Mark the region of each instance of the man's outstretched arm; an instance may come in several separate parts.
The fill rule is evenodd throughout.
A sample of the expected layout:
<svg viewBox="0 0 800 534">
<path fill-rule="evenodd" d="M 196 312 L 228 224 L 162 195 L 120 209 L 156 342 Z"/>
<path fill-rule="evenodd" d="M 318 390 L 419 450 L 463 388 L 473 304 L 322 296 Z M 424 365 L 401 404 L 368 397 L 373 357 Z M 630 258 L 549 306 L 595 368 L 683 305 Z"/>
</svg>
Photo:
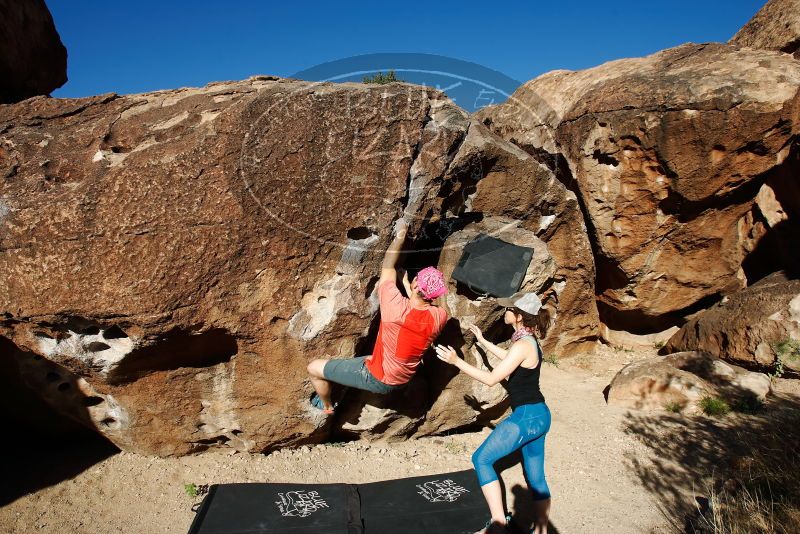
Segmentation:
<svg viewBox="0 0 800 534">
<path fill-rule="evenodd" d="M 399 219 L 395 226 L 395 237 L 387 249 L 385 255 L 382 265 L 379 285 L 388 280 L 396 283 L 396 268 L 402 247 L 407 236 L 408 223 L 403 219 Z"/>
</svg>

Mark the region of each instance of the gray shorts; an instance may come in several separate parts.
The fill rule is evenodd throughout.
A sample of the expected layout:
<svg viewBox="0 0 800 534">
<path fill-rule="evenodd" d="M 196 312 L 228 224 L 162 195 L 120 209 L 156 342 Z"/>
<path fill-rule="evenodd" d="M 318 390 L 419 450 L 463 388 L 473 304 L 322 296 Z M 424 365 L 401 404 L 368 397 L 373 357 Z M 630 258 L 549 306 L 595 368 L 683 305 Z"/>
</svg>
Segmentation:
<svg viewBox="0 0 800 534">
<path fill-rule="evenodd" d="M 366 366 L 366 359 L 370 356 L 364 356 L 348 359 L 337 359 L 327 361 L 323 369 L 324 378 L 330 381 L 347 386 L 380 394 L 387 394 L 402 387 L 404 385 L 390 385 L 382 382 L 375 378 Z"/>
</svg>

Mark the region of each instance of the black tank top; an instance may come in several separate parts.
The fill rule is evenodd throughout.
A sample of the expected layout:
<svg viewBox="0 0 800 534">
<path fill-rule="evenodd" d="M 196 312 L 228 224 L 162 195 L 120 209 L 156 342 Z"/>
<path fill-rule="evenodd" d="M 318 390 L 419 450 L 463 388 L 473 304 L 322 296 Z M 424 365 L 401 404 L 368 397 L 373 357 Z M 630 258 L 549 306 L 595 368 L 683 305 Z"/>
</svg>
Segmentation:
<svg viewBox="0 0 800 534">
<path fill-rule="evenodd" d="M 533 336 L 525 336 L 519 339 L 526 339 L 531 342 L 536 346 L 538 358 L 537 365 L 533 368 L 525 368 L 520 365 L 513 371 L 507 380 L 506 388 L 509 394 L 510 402 L 512 409 L 525 404 L 533 404 L 546 401 L 545 400 L 540 390 L 539 382 L 542 359 L 541 349 Z"/>
</svg>

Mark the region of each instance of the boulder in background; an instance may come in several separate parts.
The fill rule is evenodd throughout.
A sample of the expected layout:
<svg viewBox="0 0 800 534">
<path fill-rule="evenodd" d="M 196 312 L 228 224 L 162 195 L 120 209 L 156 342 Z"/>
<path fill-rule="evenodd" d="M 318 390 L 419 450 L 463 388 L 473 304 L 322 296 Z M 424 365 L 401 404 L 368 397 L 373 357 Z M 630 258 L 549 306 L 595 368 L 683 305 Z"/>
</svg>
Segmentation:
<svg viewBox="0 0 800 534">
<path fill-rule="evenodd" d="M 47 95 L 67 82 L 67 50 L 63 45 L 53 22 L 52 15 L 43 0 L 0 0 L 0 104 L 14 103 L 37 95 Z"/>
</svg>

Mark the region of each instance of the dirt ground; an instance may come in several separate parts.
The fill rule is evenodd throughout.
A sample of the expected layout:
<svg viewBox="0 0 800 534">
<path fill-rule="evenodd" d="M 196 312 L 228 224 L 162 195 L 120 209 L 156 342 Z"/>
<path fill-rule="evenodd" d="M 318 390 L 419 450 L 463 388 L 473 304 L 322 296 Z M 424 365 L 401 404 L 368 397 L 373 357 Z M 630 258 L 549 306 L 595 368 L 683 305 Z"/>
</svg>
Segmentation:
<svg viewBox="0 0 800 534">
<path fill-rule="evenodd" d="M 175 459 L 142 457 L 99 445 L 59 450 L 56 443 L 46 455 L 32 449 L 5 453 L 4 497 L 0 502 L 0 532 L 25 533 L 114 533 L 187 532 L 194 516 L 191 507 L 202 499 L 188 496 L 183 486 L 238 482 L 360 483 L 467 469 L 471 467 L 470 456 L 490 430 L 392 443 L 355 442 L 314 446 L 262 455 L 216 451 Z M 703 484 L 684 466 L 675 464 L 669 473 L 681 473 L 682 488 L 663 488 L 649 477 L 659 478 L 657 467 L 663 469 L 663 454 L 651 438 L 638 435 L 627 411 L 607 406 L 602 392 L 619 369 L 632 360 L 653 355 L 655 350 L 602 349 L 596 357 L 581 356 L 552 365 L 546 362 L 542 375 L 542 388 L 554 417 L 546 446 L 546 474 L 553 496 L 551 533 L 648 533 L 671 532 L 670 525 L 683 522 L 670 515 L 665 493 L 691 504 L 693 487 L 702 496 Z M 525 520 L 528 499 L 521 467 L 517 461 L 502 473 L 511 510 Z M 698 421 L 673 415 L 672 423 L 691 426 Z M 659 440 L 657 423 L 655 443 Z"/>
</svg>

